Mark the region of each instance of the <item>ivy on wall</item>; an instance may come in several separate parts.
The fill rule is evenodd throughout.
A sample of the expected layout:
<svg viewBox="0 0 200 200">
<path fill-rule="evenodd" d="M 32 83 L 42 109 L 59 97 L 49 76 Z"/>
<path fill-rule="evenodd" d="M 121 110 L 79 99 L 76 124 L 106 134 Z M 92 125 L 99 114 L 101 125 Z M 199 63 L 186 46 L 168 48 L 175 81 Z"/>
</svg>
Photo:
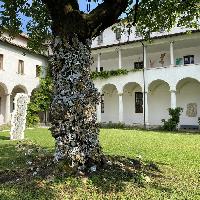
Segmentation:
<svg viewBox="0 0 200 200">
<path fill-rule="evenodd" d="M 125 69 L 119 69 L 115 70 L 106 71 L 96 72 L 92 72 L 91 74 L 91 78 L 94 80 L 98 78 L 102 79 L 106 79 L 114 76 L 126 75 L 130 72 L 140 71 L 143 69 L 133 69 L 129 70 Z"/>
</svg>

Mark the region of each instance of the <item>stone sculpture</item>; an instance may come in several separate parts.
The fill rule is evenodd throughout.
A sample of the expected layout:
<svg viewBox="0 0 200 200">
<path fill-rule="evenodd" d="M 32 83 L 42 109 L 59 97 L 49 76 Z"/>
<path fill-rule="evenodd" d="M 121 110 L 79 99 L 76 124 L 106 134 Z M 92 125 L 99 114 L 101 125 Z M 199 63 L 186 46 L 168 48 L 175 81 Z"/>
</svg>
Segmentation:
<svg viewBox="0 0 200 200">
<path fill-rule="evenodd" d="M 14 102 L 15 108 L 12 114 L 11 123 L 10 139 L 13 140 L 20 140 L 24 139 L 24 133 L 26 121 L 27 107 L 28 99 L 28 95 L 21 93 L 17 93 L 15 97 Z"/>
<path fill-rule="evenodd" d="M 187 109 L 186 113 L 188 117 L 196 117 L 197 115 L 197 104 L 195 103 L 190 103 L 188 104 L 187 105 Z"/>
</svg>

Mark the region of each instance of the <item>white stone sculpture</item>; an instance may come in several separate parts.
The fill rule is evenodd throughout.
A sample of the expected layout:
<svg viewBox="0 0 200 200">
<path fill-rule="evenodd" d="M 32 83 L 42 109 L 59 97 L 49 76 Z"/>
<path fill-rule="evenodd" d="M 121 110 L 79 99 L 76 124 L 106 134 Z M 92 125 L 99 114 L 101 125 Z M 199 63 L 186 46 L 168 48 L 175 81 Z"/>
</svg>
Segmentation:
<svg viewBox="0 0 200 200">
<path fill-rule="evenodd" d="M 186 115 L 189 117 L 196 117 L 197 115 L 197 103 L 189 103 L 188 105 L 187 103 L 187 108 Z"/>
<path fill-rule="evenodd" d="M 10 139 L 13 140 L 19 140 L 24 139 L 24 133 L 26 121 L 27 107 L 28 99 L 28 95 L 21 93 L 17 93 L 15 97 L 14 102 L 15 108 L 12 114 L 11 122 L 11 126 Z"/>
</svg>

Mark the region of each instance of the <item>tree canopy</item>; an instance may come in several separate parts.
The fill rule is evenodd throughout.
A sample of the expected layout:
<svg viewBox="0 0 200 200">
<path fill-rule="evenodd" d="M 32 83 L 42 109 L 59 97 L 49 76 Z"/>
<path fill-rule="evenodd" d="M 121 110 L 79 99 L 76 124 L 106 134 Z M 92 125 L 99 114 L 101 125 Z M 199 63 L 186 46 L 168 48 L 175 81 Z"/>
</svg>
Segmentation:
<svg viewBox="0 0 200 200">
<path fill-rule="evenodd" d="M 0 28 L 1 32 L 8 32 L 12 37 L 22 32 L 22 27 L 24 23 L 22 16 L 26 16 L 29 20 L 26 26 L 28 36 L 30 37 L 29 43 L 29 47 L 38 51 L 44 43 L 52 37 L 52 30 L 56 33 L 65 19 L 65 26 L 67 26 L 67 30 L 72 31 L 80 26 L 78 34 L 82 37 L 94 38 L 101 32 L 108 27 L 120 21 L 120 26 L 126 28 L 130 28 L 135 25 L 137 29 L 144 37 L 148 37 L 151 32 L 157 31 L 161 28 L 169 31 L 174 26 L 178 23 L 180 25 L 184 27 L 190 27 L 199 28 L 198 19 L 199 21 L 200 7 L 200 0 L 104 0 L 101 4 L 95 0 L 97 7 L 89 12 L 80 11 L 78 0 L 0 0 L 1 9 L 0 18 Z M 76 22 L 69 20 L 70 16 L 73 17 L 76 15 Z M 86 5 L 89 1 L 88 0 L 84 0 Z M 87 36 L 83 35 L 87 31 Z M 124 13 L 122 17 L 120 13 Z"/>
</svg>

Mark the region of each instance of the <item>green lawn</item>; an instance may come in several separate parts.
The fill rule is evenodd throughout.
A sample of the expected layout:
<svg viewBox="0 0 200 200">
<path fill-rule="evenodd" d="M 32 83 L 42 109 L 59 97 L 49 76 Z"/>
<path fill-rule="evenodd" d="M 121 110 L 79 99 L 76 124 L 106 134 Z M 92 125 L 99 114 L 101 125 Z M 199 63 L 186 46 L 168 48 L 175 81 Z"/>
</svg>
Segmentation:
<svg viewBox="0 0 200 200">
<path fill-rule="evenodd" d="M 108 170 L 101 171 L 89 177 L 85 180 L 72 175 L 67 175 L 60 178 L 55 178 L 50 181 L 39 177 L 25 178 L 21 180 L 14 179 L 15 174 L 27 168 L 27 156 L 21 152 L 17 152 L 15 148 L 17 141 L 9 141 L 9 137 L 8 133 L 0 132 L 0 199 L 29 200 L 56 199 L 60 200 L 65 199 L 137 199 L 157 199 L 161 200 L 166 199 L 189 200 L 187 199 L 200 200 L 200 135 L 196 134 L 180 133 L 179 134 L 173 133 L 148 131 L 132 130 L 101 129 L 100 140 L 104 153 L 112 158 L 129 161 L 129 159 L 134 159 L 140 155 L 144 163 L 152 163 L 159 168 L 159 171 L 153 171 L 151 168 L 147 173 L 151 181 L 142 185 L 134 182 L 133 174 L 125 170 L 112 168 Z M 26 138 L 46 149 L 52 154 L 54 146 L 54 141 L 47 129 L 33 129 L 26 131 Z M 8 180 L 5 181 L 4 173 L 8 173 Z M 39 161 L 42 163 L 42 159 Z"/>
</svg>

